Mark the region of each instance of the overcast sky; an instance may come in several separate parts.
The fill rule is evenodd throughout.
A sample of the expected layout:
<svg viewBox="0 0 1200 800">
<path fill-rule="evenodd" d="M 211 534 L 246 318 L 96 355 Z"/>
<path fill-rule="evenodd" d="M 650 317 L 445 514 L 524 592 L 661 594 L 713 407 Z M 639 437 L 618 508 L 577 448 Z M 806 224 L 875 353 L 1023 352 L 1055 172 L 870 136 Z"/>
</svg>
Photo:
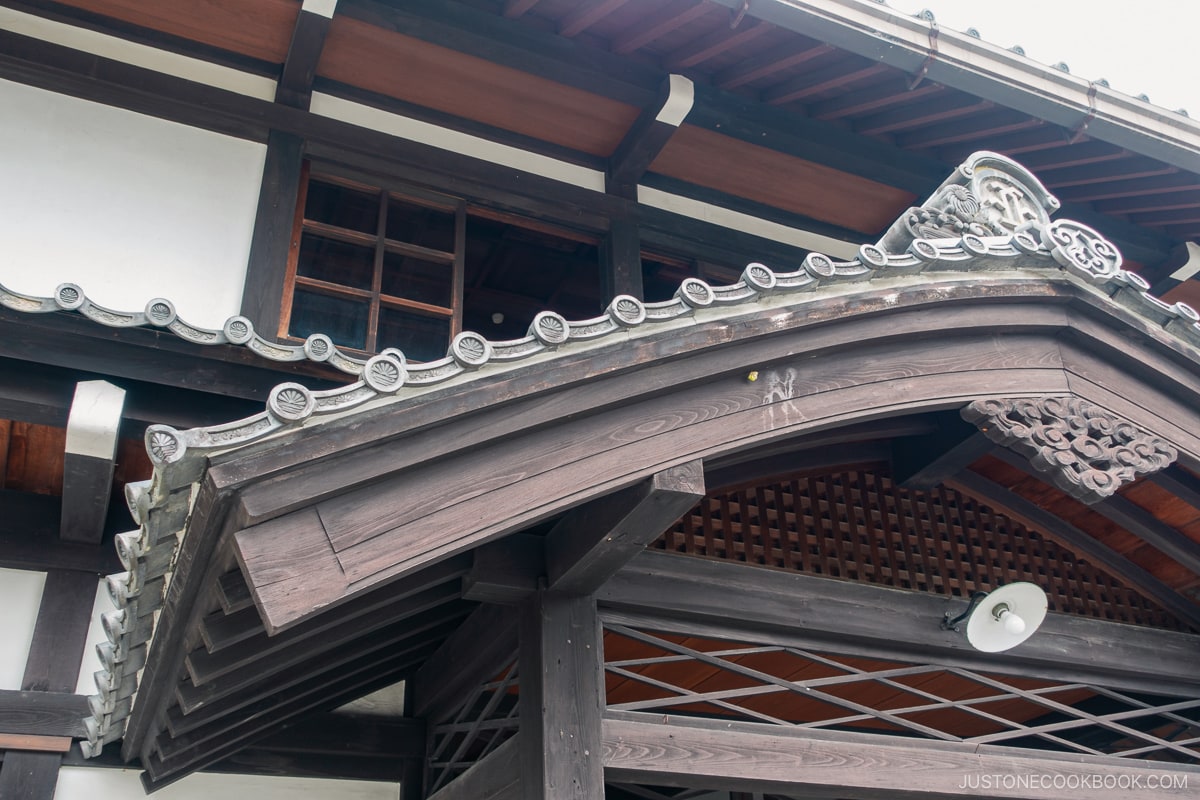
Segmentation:
<svg viewBox="0 0 1200 800">
<path fill-rule="evenodd" d="M 910 14 L 929 8 L 940 26 L 962 31 L 974 26 L 986 41 L 1006 48 L 1020 44 L 1031 59 L 1049 65 L 1066 61 L 1072 74 L 1088 80 L 1107 79 L 1113 89 L 1131 95 L 1148 94 L 1151 102 L 1171 110 L 1185 108 L 1194 119 L 1200 116 L 1200 0 L 976 0 L 887 0 L 891 7 Z"/>
</svg>

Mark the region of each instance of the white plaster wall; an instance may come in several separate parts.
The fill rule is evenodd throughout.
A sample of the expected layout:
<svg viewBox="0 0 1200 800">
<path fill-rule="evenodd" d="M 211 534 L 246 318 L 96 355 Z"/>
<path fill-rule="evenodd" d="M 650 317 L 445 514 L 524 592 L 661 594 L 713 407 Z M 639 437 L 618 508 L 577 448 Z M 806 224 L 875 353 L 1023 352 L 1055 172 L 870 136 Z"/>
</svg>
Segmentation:
<svg viewBox="0 0 1200 800">
<path fill-rule="evenodd" d="M 0 283 L 10 290 L 45 297 L 63 282 L 77 283 L 95 303 L 121 311 L 140 310 L 155 296 L 172 300 L 181 318 L 202 327 L 219 328 L 228 317 L 238 313 L 266 146 L 11 82 L 0 80 Z"/>
<path fill-rule="evenodd" d="M 0 689 L 20 689 L 42 595 L 46 574 L 42 572 L 0 568 L 0 608 L 5 609 L 0 615 Z"/>
<path fill-rule="evenodd" d="M 394 800 L 398 795 L 398 784 L 394 783 L 196 773 L 153 794 L 154 800 L 212 800 L 216 798 L 252 798 L 256 800 Z M 144 793 L 137 771 L 85 767 L 65 767 L 60 770 L 54 800 L 126 800 L 143 797 Z"/>
<path fill-rule="evenodd" d="M 96 651 L 95 645 L 108 640 L 102 627 L 101 615 L 115 609 L 106 588 L 105 579 L 99 579 L 96 596 L 93 605 L 92 614 L 85 647 L 81 662 L 79 675 L 75 692 L 79 694 L 92 695 L 98 692 L 94 677 L 94 673 L 102 669 L 103 665 Z"/>
</svg>

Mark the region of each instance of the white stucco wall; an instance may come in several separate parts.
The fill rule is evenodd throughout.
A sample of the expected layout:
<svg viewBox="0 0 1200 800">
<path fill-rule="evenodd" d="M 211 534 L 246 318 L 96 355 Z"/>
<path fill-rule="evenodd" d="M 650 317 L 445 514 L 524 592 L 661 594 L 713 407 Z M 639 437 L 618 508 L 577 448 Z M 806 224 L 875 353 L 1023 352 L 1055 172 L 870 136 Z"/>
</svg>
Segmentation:
<svg viewBox="0 0 1200 800">
<path fill-rule="evenodd" d="M 4 611 L 0 616 L 0 689 L 20 690 L 46 576 L 44 572 L 0 568 L 0 606 Z"/>
<path fill-rule="evenodd" d="M 266 146 L 10 82 L 0 80 L 0 284 L 15 292 L 50 297 L 59 283 L 77 283 L 95 303 L 122 311 L 140 310 L 155 296 L 172 300 L 181 318 L 202 327 L 219 328 L 228 317 L 238 313 Z"/>
<path fill-rule="evenodd" d="M 348 781 L 198 773 L 160 790 L 152 796 L 157 800 L 202 800 L 248 798 L 255 800 L 394 800 L 398 795 L 398 784 L 385 782 Z M 54 800 L 126 800 L 143 797 L 144 793 L 137 771 L 84 767 L 64 767 L 60 771 Z"/>
<path fill-rule="evenodd" d="M 93 605 L 91 621 L 82 658 L 75 693 L 90 695 L 98 692 L 93 673 L 102 669 L 103 665 L 96 651 L 96 645 L 107 640 L 102 624 L 101 615 L 114 610 L 114 606 L 108 594 L 105 579 L 99 579 L 97 587 L 97 592 Z"/>
</svg>

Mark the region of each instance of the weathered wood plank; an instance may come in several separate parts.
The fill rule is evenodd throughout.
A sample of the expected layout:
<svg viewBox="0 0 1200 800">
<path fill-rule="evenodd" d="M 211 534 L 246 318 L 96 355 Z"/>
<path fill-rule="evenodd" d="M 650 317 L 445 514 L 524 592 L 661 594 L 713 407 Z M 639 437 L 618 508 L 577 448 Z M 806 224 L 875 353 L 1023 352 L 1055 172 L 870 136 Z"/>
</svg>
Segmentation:
<svg viewBox="0 0 1200 800">
<path fill-rule="evenodd" d="M 533 593 L 545 575 L 544 537 L 527 534 L 513 534 L 500 540 L 483 545 L 472 552 L 473 562 L 471 570 L 463 579 L 463 595 L 465 599 L 488 603 L 518 603 Z"/>
<path fill-rule="evenodd" d="M 518 758 L 520 747 L 520 734 L 518 733 L 505 742 L 454 780 L 431 796 L 428 800 L 519 800 L 528 800 L 534 796 L 523 793 Z"/>
<path fill-rule="evenodd" d="M 633 486 L 574 509 L 548 533 L 545 545 L 547 589 L 571 594 L 591 594 L 618 569 L 657 538 L 704 496 L 705 486 L 702 461 L 696 460 L 663 471 Z"/>
<path fill-rule="evenodd" d="M 58 752 L 44 752 L 10 751 L 5 756 L 0 768 L 0 797 L 24 800 L 51 800 L 55 793 L 61 756 Z"/>
<path fill-rule="evenodd" d="M 415 716 L 437 722 L 445 720 L 468 690 L 483 683 L 503 670 L 518 651 L 518 616 L 512 609 L 496 605 L 485 604 L 476 609 L 441 646 L 420 669 L 411 681 Z"/>
<path fill-rule="evenodd" d="M 520 623 L 520 653 L 518 671 L 520 678 L 519 714 L 521 720 L 518 761 L 521 767 L 522 796 L 528 800 L 575 798 L 582 800 L 603 800 L 603 769 L 601 759 L 601 719 L 604 705 L 601 630 L 593 598 L 539 591 L 522 607 Z"/>
<path fill-rule="evenodd" d="M 1194 668 L 1200 637 L 1051 613 L 1035 635 L 1000 658 L 973 650 L 964 637 L 938 628 L 945 612 L 965 609 L 965 601 L 935 595 L 656 552 L 644 552 L 611 579 L 596 594 L 603 617 L 635 627 L 700 636 L 822 649 L 851 655 L 968 667 L 998 673 L 1104 685 L 1133 690 L 1194 696 L 1200 679 Z M 747 633 L 744 610 L 754 609 L 754 632 Z M 1152 663 L 1143 657 L 1146 652 L 1157 653 Z"/>
<path fill-rule="evenodd" d="M 1050 513 L 1023 497 L 975 473 L 965 471 L 946 482 L 948 486 L 977 499 L 1004 513 L 1011 518 L 1039 532 L 1062 545 L 1080 557 L 1086 558 L 1131 585 L 1200 632 L 1200 607 L 1188 600 L 1147 571 L 1090 535 Z"/>
<path fill-rule="evenodd" d="M 65 692 L 0 690 L 0 733 L 45 736 L 82 738 L 87 736 L 82 719 L 90 713 L 86 696 Z"/>
<path fill-rule="evenodd" d="M 1146 783 L 1148 775 L 1175 776 L 1190 783 L 1200 778 L 1200 770 L 1193 766 L 1153 764 L 1127 759 L 1080 759 L 1049 754 L 1035 756 L 1027 751 L 950 743 L 919 742 L 882 735 L 825 732 L 664 716 L 612 713 L 603 720 L 605 778 L 612 780 L 671 786 L 773 792 L 790 795 L 815 793 L 858 800 L 887 800 L 891 798 L 961 798 L 1057 800 L 1078 800 L 1081 779 L 1100 781 L 1095 786 L 1120 785 L 1123 799 L 1148 800 L 1163 796 L 1164 788 Z M 999 780 L 999 776 L 1047 776 L 1047 780 L 1031 787 Z M 1186 788 L 1180 796 L 1191 796 Z"/>
</svg>

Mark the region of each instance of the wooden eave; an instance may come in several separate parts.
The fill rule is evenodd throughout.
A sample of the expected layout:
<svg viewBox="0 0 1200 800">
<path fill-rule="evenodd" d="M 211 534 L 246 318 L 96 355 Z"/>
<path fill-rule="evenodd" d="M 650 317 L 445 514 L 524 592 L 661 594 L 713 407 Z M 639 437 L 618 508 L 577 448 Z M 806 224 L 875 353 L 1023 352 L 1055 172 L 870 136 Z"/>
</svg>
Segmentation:
<svg viewBox="0 0 1200 800">
<path fill-rule="evenodd" d="M 141 757 L 156 782 L 230 755 L 236 744 L 215 748 L 185 737 L 187 709 L 216 714 L 209 736 L 228 735 L 234 709 L 252 700 L 243 684 L 190 688 L 199 668 L 187 655 L 205 652 L 201 634 L 210 615 L 221 616 L 222 594 L 239 574 L 247 585 L 236 613 L 251 626 L 243 660 L 228 665 L 245 681 L 297 632 L 335 628 L 394 591 L 419 591 L 431 569 L 443 569 L 477 547 L 534 525 L 673 465 L 701 457 L 713 469 L 754 458 L 755 448 L 774 455 L 805 446 L 806 437 L 863 423 L 961 407 L 976 397 L 1069 394 L 1094 402 L 1173 442 L 1190 469 L 1200 465 L 1200 380 L 1196 348 L 1154 323 L 1136 304 L 1125 306 L 1061 273 L 1033 272 L 1037 255 L 1008 271 L 933 273 L 832 284 L 809 295 L 763 297 L 746 307 L 698 309 L 659 330 L 644 327 L 508 366 L 490 365 L 445 385 L 402 390 L 402 396 L 312 423 L 224 452 L 194 453 L 159 467 L 151 489 L 150 520 L 159 502 L 179 526 L 194 483 L 198 487 L 125 740 L 125 757 Z M 425 611 L 432 627 L 408 634 L 402 622 L 394 632 L 414 661 L 388 661 L 378 674 L 391 679 L 409 674 L 473 606 L 450 590 Z M 294 674 L 317 705 L 342 697 L 310 693 L 338 668 L 313 655 L 315 671 Z M 794 393 L 763 403 L 771 377 L 793 370 Z M 310 707 L 300 700 L 272 707 L 252 737 L 284 723 L 271 713 Z M 371 646 L 360 637 L 347 653 Z"/>
<path fill-rule="evenodd" d="M 732 25 L 739 4 L 713 0 L 664 9 L 649 0 L 599 6 L 586 18 L 572 17 L 571 5 L 545 2 L 486 10 L 463 3 L 396 4 L 371 0 L 345 0 L 338 6 L 316 69 L 316 90 L 583 164 L 602 166 L 669 71 L 682 72 L 698 81 L 697 102 L 680 143 L 671 142 L 643 183 L 758 211 L 773 209 L 795 227 L 828 227 L 873 236 L 916 195 L 925 195 L 964 154 L 983 148 L 1028 159 L 1069 205 L 1066 213 L 1099 229 L 1145 268 L 1152 284 L 1167 276 L 1170 249 L 1200 234 L 1196 214 L 1200 171 L 1195 152 L 1197 123 L 951 30 L 939 29 L 936 53 L 929 49 L 930 22 L 899 16 L 889 9 L 843 2 L 806 6 L 780 3 L 751 8 Z M 72 0 L 45 14 L 121 36 L 267 74 L 282 64 L 299 5 L 293 0 L 261 0 L 248 10 L 211 2 L 207 13 L 188 3 L 165 3 L 149 17 L 116 0 Z M 830 171 L 848 184 L 870 189 L 855 203 L 843 203 L 826 190 Z M 757 178 L 764 170 L 788 176 L 790 196 L 780 196 Z M 241 135 L 262 136 L 262 113 L 240 113 Z M 17 78 L 29 77 L 19 57 L 9 65 Z M 145 107 L 183 114 L 164 100 Z M 876 30 L 890 31 L 885 49 Z M 379 71 L 380 58 L 398 68 Z"/>
</svg>

